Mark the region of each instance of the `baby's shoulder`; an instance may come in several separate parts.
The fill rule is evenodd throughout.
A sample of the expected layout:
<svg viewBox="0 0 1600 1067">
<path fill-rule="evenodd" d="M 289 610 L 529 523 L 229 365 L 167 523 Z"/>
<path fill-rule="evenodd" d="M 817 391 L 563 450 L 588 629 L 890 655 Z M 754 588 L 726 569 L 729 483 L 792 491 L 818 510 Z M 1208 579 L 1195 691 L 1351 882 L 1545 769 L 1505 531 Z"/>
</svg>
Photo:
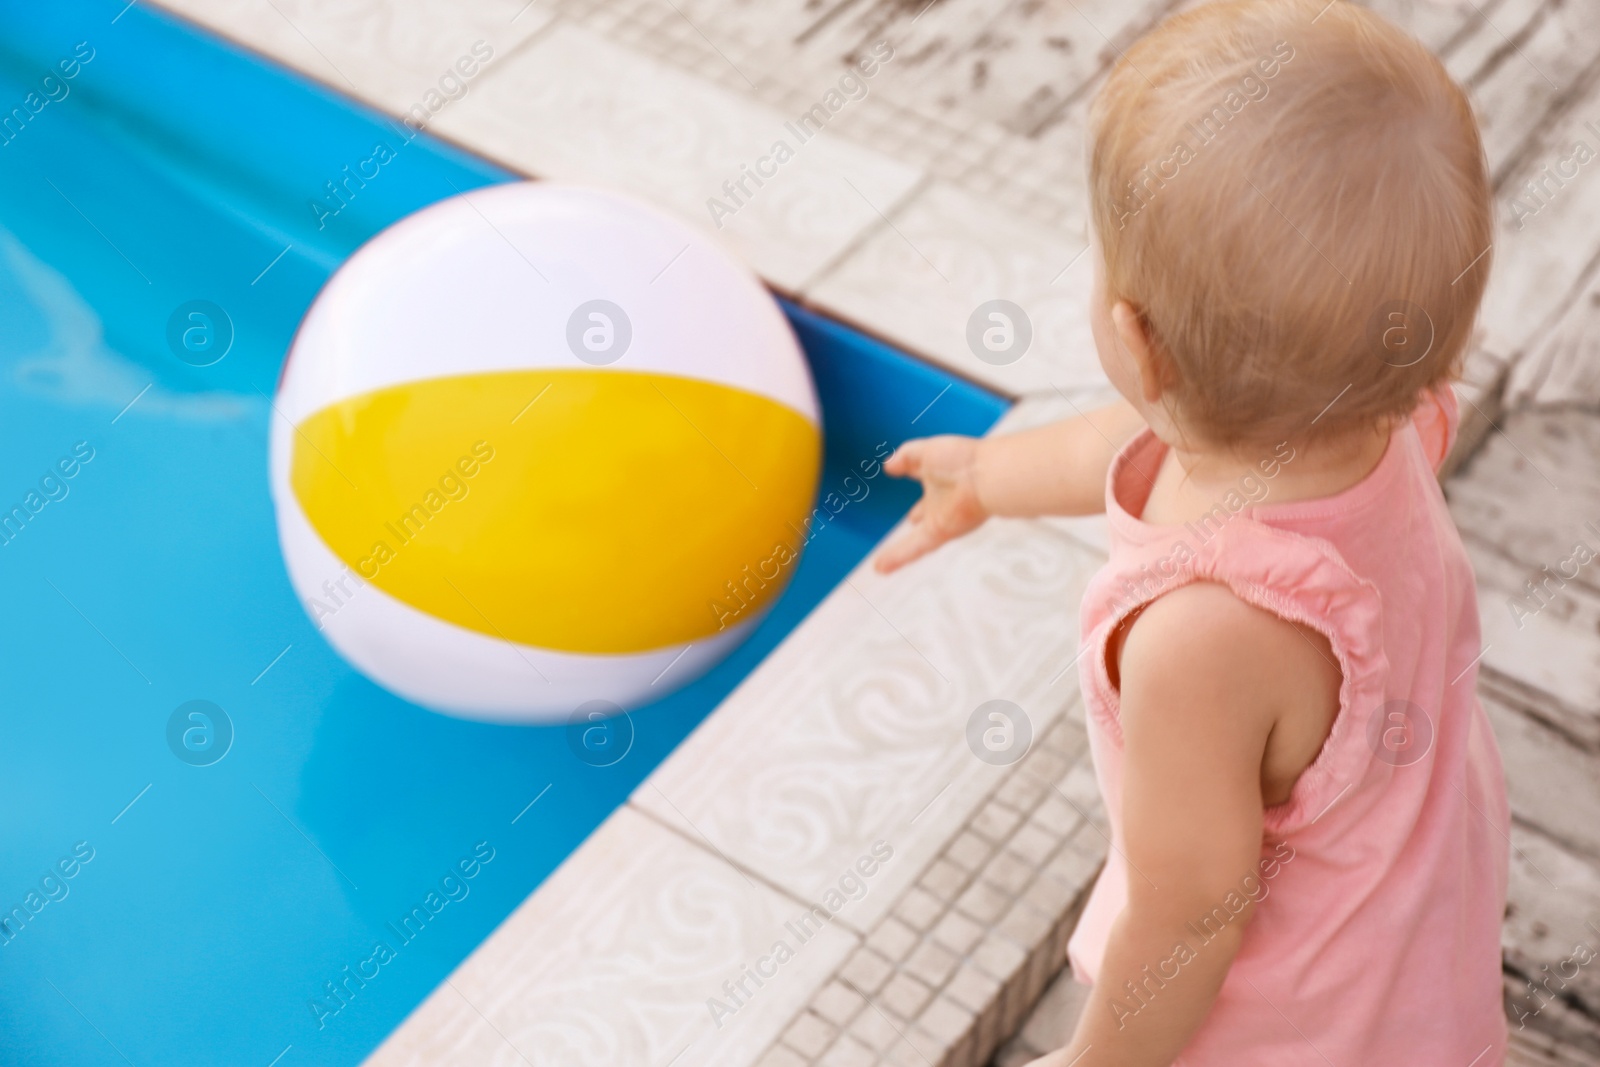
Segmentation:
<svg viewBox="0 0 1600 1067">
<path fill-rule="evenodd" d="M 1237 724 L 1241 717 L 1260 720 L 1269 728 L 1286 714 L 1300 715 L 1308 696 L 1320 704 L 1327 693 L 1338 693 L 1340 672 L 1327 639 L 1318 632 L 1244 600 L 1222 583 L 1196 580 L 1153 599 L 1130 619 L 1108 657 L 1117 667 L 1125 712 L 1130 705 L 1155 709 L 1182 709 L 1182 715 L 1217 715 Z"/>
<path fill-rule="evenodd" d="M 1164 664 L 1212 665 L 1223 670 L 1231 664 L 1260 667 L 1261 656 L 1275 654 L 1298 660 L 1303 656 L 1316 657 L 1316 647 L 1308 644 L 1300 625 L 1244 600 L 1224 583 L 1197 579 L 1150 600 L 1129 621 L 1123 647 L 1123 659 L 1141 663 L 1149 658 Z"/>
</svg>

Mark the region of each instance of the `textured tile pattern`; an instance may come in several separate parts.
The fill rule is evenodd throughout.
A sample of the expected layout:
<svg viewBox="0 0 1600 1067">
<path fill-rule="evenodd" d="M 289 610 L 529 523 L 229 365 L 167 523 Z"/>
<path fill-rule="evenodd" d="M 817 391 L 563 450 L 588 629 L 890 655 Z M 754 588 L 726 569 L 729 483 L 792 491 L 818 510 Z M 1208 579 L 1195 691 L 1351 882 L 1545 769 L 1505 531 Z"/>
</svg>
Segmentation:
<svg viewBox="0 0 1600 1067">
<path fill-rule="evenodd" d="M 832 134 L 799 128 L 795 116 L 726 92 L 672 66 L 638 54 L 583 27 L 561 24 L 497 68 L 468 96 L 439 116 L 434 129 L 525 173 L 556 180 L 604 184 L 636 193 L 725 241 L 771 283 L 796 290 L 896 206 L 920 179 L 921 171 Z M 793 156 L 780 164 L 776 143 L 782 142 Z M 772 172 L 766 180 L 748 177 L 758 169 Z"/>
<path fill-rule="evenodd" d="M 837 925 L 825 925 L 802 944 L 786 927 L 805 907 L 731 867 L 725 861 L 631 807 L 623 806 L 531 896 L 422 1004 L 367 1062 L 375 1067 L 452 1063 L 591 1067 L 595 1064 L 664 1064 L 691 1048 L 695 1064 L 750 1064 L 859 942 Z M 747 1001 L 715 1025 L 708 998 L 732 1005 L 721 984 L 739 977 L 782 939 L 793 949 L 793 958 L 776 967 L 777 975 L 754 991 Z"/>
<path fill-rule="evenodd" d="M 1012 700 L 1030 720 L 1035 738 L 1049 728 L 1076 697 L 1076 609 L 1084 585 L 1101 562 L 1092 552 L 1034 522 L 994 523 L 895 574 L 881 577 L 864 565 L 820 605 L 660 767 L 632 801 L 664 821 L 702 835 L 736 862 L 766 877 L 799 899 L 814 900 L 878 838 L 897 852 L 840 918 L 859 931 L 872 930 L 996 783 L 1004 771 L 976 758 L 967 741 L 968 722 L 986 700 Z"/>
<path fill-rule="evenodd" d="M 483 75 L 550 24 L 553 14 L 541 4 L 528 5 L 525 0 L 411 0 L 402 6 L 380 0 L 164 0 L 162 5 L 216 32 L 394 114 L 403 116 L 421 104 L 427 113 L 414 115 L 413 122 L 425 126 L 434 114 L 471 95 Z"/>
<path fill-rule="evenodd" d="M 922 1064 L 937 1067 L 974 1067 L 985 1062 L 1005 1037 L 1016 1030 L 1047 984 L 1063 968 L 1066 941 L 1106 851 L 1106 823 L 1091 784 L 1085 796 L 1084 779 L 1090 772 L 1082 724 L 1064 719 L 1051 726 L 997 786 L 848 957 L 758 1064 Z"/>
<path fill-rule="evenodd" d="M 522 0 L 430 1 L 402 8 L 367 0 L 320 4 L 305 0 L 171 0 L 170 8 L 220 33 L 529 176 L 603 185 L 635 193 L 721 239 L 779 288 L 797 290 L 891 212 L 922 178 L 921 169 L 838 136 L 834 119 L 818 134 L 790 123 L 819 98 L 786 112 L 715 86 L 681 68 L 619 45 L 592 31 L 557 19 L 553 5 Z M 773 163 L 780 140 L 792 155 Z M 750 175 L 761 168 L 774 172 L 768 181 Z"/>
<path fill-rule="evenodd" d="M 961 373 L 1012 394 L 1079 388 L 1104 383 L 1087 317 L 1092 275 L 1085 225 L 1081 218 L 1061 228 L 1042 227 L 997 207 L 990 199 L 936 182 L 903 207 L 805 295 L 843 317 L 863 323 Z M 983 306 L 994 300 L 1007 300 L 1020 309 L 1020 319 L 1007 325 L 990 318 Z M 997 325 L 1011 331 L 984 338 Z"/>
<path fill-rule="evenodd" d="M 1081 0 L 1071 5 L 995 5 L 987 0 L 941 0 L 937 3 L 808 4 L 797 0 L 687 0 L 668 6 L 656 0 L 554 0 L 561 15 L 742 96 L 757 98 L 787 113 L 806 109 L 839 78 L 844 64 L 882 41 L 893 47 L 895 58 L 843 128 L 845 135 L 1039 222 L 1070 227 L 1082 201 L 1071 180 L 1081 171 L 1081 140 L 1071 132 L 1073 114 L 1120 50 L 1176 3 L 1171 0 Z"/>
</svg>

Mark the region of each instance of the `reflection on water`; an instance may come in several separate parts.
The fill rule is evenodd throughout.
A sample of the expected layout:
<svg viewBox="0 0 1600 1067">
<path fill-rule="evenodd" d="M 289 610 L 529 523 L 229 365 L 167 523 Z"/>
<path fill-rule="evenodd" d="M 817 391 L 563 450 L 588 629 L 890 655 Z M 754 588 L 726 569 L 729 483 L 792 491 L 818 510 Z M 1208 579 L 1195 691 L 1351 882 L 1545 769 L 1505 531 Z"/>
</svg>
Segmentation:
<svg viewBox="0 0 1600 1067">
<path fill-rule="evenodd" d="M 12 233 L 0 228 L 0 309 L 4 309 L 6 329 L 0 332 L 0 364 L 20 391 L 72 406 L 109 408 L 114 415 L 138 396 L 138 403 L 129 411 L 200 422 L 232 421 L 245 417 L 252 406 L 265 403 L 258 397 L 215 391 L 179 392 L 153 380 L 150 371 L 106 345 L 101 319 L 64 276 L 36 257 Z"/>
</svg>

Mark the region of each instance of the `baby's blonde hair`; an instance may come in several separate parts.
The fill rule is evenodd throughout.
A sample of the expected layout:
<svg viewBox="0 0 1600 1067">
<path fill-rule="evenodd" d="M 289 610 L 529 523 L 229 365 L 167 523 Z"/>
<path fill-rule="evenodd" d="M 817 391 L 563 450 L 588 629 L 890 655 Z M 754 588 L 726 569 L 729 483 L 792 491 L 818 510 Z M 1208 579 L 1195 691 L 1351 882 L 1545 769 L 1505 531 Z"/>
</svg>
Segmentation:
<svg viewBox="0 0 1600 1067">
<path fill-rule="evenodd" d="M 1421 390 L 1457 376 L 1488 275 L 1492 234 L 1491 187 L 1477 124 L 1466 96 L 1428 49 L 1385 20 L 1351 3 L 1322 0 L 1221 0 L 1169 18 L 1130 48 L 1094 101 L 1091 113 L 1090 190 L 1110 301 L 1126 300 L 1139 311 L 1171 375 L 1168 396 L 1182 429 L 1217 447 L 1311 438 L 1380 424 L 1410 412 Z"/>
</svg>

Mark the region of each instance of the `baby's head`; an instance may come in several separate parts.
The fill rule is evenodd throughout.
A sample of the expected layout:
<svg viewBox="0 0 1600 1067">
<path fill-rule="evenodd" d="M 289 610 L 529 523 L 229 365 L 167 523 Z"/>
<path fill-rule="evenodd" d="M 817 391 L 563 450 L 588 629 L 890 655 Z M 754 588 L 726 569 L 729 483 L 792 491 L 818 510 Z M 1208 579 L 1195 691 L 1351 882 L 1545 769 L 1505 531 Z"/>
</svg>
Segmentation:
<svg viewBox="0 0 1600 1067">
<path fill-rule="evenodd" d="M 1488 275 L 1492 234 L 1491 190 L 1478 129 L 1466 96 L 1428 50 L 1387 21 L 1351 3 L 1322 0 L 1222 0 L 1170 18 L 1132 47 L 1112 71 L 1091 112 L 1090 192 L 1101 263 L 1092 312 L 1102 361 L 1117 387 L 1147 413 L 1158 433 L 1207 447 L 1232 449 L 1371 430 L 1410 412 L 1420 392 L 1457 374 Z"/>
</svg>

